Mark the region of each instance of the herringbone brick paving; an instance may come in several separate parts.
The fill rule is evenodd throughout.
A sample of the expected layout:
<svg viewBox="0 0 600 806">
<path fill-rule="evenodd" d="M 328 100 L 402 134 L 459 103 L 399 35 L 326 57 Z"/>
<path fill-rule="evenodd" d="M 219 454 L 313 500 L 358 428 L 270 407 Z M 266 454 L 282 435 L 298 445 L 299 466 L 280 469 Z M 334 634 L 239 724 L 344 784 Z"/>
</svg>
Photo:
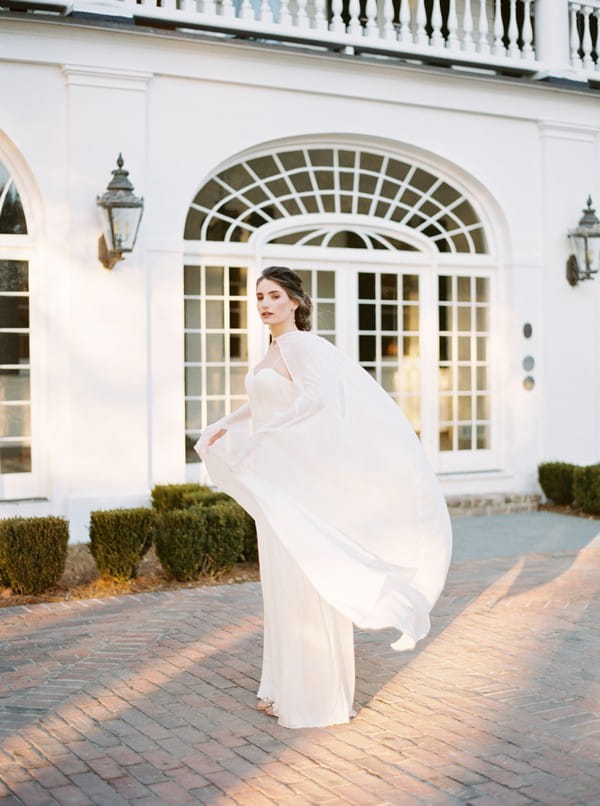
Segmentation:
<svg viewBox="0 0 600 806">
<path fill-rule="evenodd" d="M 393 634 L 356 632 L 358 716 L 347 726 L 290 731 L 254 708 L 261 656 L 261 603 L 258 583 L 0 609 L 0 804 L 60 805 L 244 804 L 428 804 L 600 804 L 599 611 L 600 551 L 595 542 L 582 550 L 463 562 L 453 566 L 445 593 L 434 612 L 432 635 L 412 653 L 398 655 L 388 648 Z"/>
</svg>

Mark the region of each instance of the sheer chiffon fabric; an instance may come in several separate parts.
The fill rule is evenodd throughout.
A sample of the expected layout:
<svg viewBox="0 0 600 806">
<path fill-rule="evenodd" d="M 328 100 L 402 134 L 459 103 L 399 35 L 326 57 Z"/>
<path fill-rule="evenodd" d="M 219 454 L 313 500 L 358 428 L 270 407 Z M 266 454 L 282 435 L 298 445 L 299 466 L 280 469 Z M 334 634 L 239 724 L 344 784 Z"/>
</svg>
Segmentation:
<svg viewBox="0 0 600 806">
<path fill-rule="evenodd" d="M 451 530 L 446 505 L 418 440 L 399 408 L 365 371 L 322 338 L 296 330 L 275 340 L 292 380 L 268 368 L 246 378 L 249 404 L 206 429 L 196 447 L 214 483 L 234 497 L 257 521 L 265 614 L 264 664 L 259 696 L 274 701 L 281 723 L 293 728 L 346 722 L 351 714 L 354 679 L 352 622 L 364 629 L 396 628 L 403 634 L 391 647 L 409 650 L 430 631 L 429 614 L 442 589 L 450 560 Z M 227 428 L 227 434 L 208 448 L 208 440 L 219 428 Z"/>
</svg>

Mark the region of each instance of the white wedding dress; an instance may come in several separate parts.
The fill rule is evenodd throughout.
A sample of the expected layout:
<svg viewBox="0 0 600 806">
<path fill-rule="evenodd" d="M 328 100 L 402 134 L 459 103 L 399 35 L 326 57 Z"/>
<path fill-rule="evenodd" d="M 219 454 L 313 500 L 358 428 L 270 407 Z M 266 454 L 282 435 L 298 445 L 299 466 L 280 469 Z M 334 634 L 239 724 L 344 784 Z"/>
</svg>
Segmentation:
<svg viewBox="0 0 600 806">
<path fill-rule="evenodd" d="M 289 728 L 314 727 L 346 722 L 352 714 L 355 681 L 353 630 L 352 622 L 337 611 L 322 598 L 265 519 L 260 518 L 257 525 L 264 618 L 263 666 L 258 698 L 272 702 L 280 724 Z M 245 378 L 254 429 L 259 429 L 287 409 L 297 395 L 296 385 L 272 368 L 265 368 Z"/>
<path fill-rule="evenodd" d="M 275 339 L 290 380 L 268 366 L 247 377 L 248 404 L 207 428 L 196 446 L 214 484 L 234 497 L 256 520 L 264 601 L 265 634 L 262 678 L 257 696 L 273 701 L 281 725 L 289 727 L 315 727 L 348 721 L 353 712 L 354 666 L 352 623 L 363 629 L 396 628 L 402 635 L 391 646 L 397 650 L 409 650 L 430 631 L 429 614 L 444 585 L 451 553 L 451 527 L 444 499 L 415 433 L 398 407 L 366 372 L 325 340 L 310 333 L 293 331 Z M 209 446 L 211 436 L 223 427 L 227 433 Z"/>
</svg>

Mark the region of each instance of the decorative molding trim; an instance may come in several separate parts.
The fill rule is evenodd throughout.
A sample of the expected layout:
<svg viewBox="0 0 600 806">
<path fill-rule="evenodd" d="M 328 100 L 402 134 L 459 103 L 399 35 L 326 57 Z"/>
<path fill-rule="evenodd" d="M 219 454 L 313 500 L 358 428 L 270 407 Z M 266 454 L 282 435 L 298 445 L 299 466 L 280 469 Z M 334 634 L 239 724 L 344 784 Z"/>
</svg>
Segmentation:
<svg viewBox="0 0 600 806">
<path fill-rule="evenodd" d="M 148 83 L 154 74 L 149 72 L 121 70 L 77 65 L 62 65 L 62 71 L 68 86 L 96 87 L 132 91 L 145 92 Z"/>
<path fill-rule="evenodd" d="M 593 144 L 600 133 L 600 127 L 577 124 L 572 124 L 564 122 L 544 121 L 538 121 L 538 126 L 542 137 L 548 138 L 582 142 Z"/>
</svg>

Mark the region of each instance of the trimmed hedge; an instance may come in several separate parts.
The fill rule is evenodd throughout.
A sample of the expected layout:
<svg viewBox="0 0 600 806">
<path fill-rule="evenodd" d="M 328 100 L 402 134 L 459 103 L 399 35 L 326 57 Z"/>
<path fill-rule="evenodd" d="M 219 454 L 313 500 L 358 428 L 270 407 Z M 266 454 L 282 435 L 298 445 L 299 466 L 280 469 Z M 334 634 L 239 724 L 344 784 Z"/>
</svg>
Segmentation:
<svg viewBox="0 0 600 806">
<path fill-rule="evenodd" d="M 196 483 L 155 485 L 151 492 L 152 504 L 153 509 L 159 512 L 181 509 L 191 505 L 195 494 L 206 494 L 212 492 L 209 487 L 200 485 Z"/>
<path fill-rule="evenodd" d="M 538 465 L 538 480 L 546 497 L 556 504 L 570 504 L 574 501 L 573 479 L 576 466 L 572 464 L 561 462 L 545 462 Z"/>
<path fill-rule="evenodd" d="M 203 487 L 192 492 L 186 493 L 182 496 L 182 506 L 176 508 L 184 508 L 194 506 L 210 506 L 219 502 L 233 502 L 233 499 L 227 494 L 223 492 L 214 491 L 208 488 Z"/>
<path fill-rule="evenodd" d="M 135 577 L 138 565 L 152 544 L 156 518 L 156 513 L 148 508 L 134 508 L 99 511 L 91 512 L 90 531 L 90 550 L 100 575 L 118 580 L 128 580 Z"/>
<path fill-rule="evenodd" d="M 574 491 L 574 496 L 577 503 L 585 512 L 592 514 L 600 514 L 600 464 L 575 468 L 573 485 Z"/>
<path fill-rule="evenodd" d="M 244 548 L 244 522 L 246 514 L 242 508 L 234 501 L 226 502 L 222 501 L 204 507 L 206 518 L 205 545 L 205 572 L 213 575 L 217 575 L 231 568 L 237 561 Z"/>
<path fill-rule="evenodd" d="M 64 518 L 50 516 L 46 517 L 19 518 L 18 517 L 0 520 L 0 584 L 11 587 L 14 592 L 21 594 L 38 594 L 57 584 L 64 571 L 66 559 L 69 534 L 68 523 Z"/>
<path fill-rule="evenodd" d="M 156 485 L 152 491 L 152 503 L 155 510 L 162 512 L 200 506 L 212 506 L 217 503 L 229 503 L 240 511 L 243 522 L 244 535 L 243 540 L 243 547 L 238 558 L 241 561 L 250 561 L 254 562 L 258 560 L 258 548 L 255 522 L 249 514 L 226 493 L 214 491 L 210 487 L 192 483 L 186 484 Z"/>
<path fill-rule="evenodd" d="M 232 567 L 242 551 L 244 538 L 244 530 L 242 509 L 233 502 L 219 501 L 210 506 L 197 505 L 182 509 L 163 512 L 157 518 L 155 541 L 156 552 L 163 568 L 168 574 L 180 581 L 192 581 L 202 574 L 218 575 Z"/>
</svg>

